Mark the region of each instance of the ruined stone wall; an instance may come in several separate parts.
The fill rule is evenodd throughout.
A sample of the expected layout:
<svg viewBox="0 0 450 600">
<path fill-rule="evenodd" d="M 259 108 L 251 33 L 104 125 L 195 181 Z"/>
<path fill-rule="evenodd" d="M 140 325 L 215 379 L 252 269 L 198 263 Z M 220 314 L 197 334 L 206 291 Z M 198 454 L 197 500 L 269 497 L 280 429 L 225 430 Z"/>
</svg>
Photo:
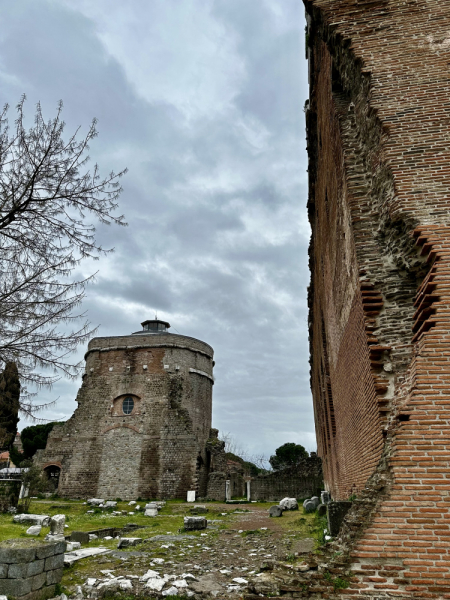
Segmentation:
<svg viewBox="0 0 450 600">
<path fill-rule="evenodd" d="M 298 465 L 266 475 L 260 475 L 251 479 L 250 488 L 250 494 L 251 500 L 272 501 L 277 502 L 286 497 L 302 499 L 315 495 L 319 495 L 323 485 L 322 468 L 320 458 L 313 454 L 313 456 L 302 459 Z"/>
<path fill-rule="evenodd" d="M 86 360 L 86 372 L 77 398 L 78 406 L 73 416 L 64 424 L 55 426 L 49 437 L 46 450 L 38 456 L 42 469 L 53 463 L 61 467 L 58 492 L 62 496 L 78 497 L 95 496 L 127 499 L 142 498 L 185 498 L 187 490 L 197 489 L 202 465 L 206 460 L 205 446 L 211 428 L 212 390 L 212 349 L 206 344 L 188 337 L 169 334 L 157 335 L 138 335 L 117 338 L 96 338 L 90 342 Z M 128 416 L 122 412 L 122 402 L 127 395 L 134 399 L 134 410 Z"/>
<path fill-rule="evenodd" d="M 325 484 L 337 501 L 357 495 L 340 535 L 345 561 L 357 576 L 345 596 L 420 598 L 450 597 L 448 478 L 450 474 L 450 340 L 449 336 L 450 176 L 450 112 L 448 67 L 450 59 L 450 4 L 436 0 L 305 0 L 308 21 L 307 50 L 309 61 L 310 98 L 306 108 L 309 161 L 309 213 L 313 237 L 310 250 L 311 282 L 309 294 L 311 361 L 311 377 L 319 452 L 323 460 Z"/>
</svg>

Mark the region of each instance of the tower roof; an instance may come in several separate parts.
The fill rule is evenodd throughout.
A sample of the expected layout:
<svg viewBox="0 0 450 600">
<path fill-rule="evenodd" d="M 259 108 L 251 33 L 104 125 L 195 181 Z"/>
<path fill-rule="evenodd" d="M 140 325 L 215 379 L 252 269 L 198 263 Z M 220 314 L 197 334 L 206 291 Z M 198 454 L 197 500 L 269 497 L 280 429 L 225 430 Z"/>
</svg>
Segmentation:
<svg viewBox="0 0 450 600">
<path fill-rule="evenodd" d="M 139 334 L 146 333 L 144 334 L 155 333 L 168 333 L 167 329 L 171 328 L 169 323 L 158 319 L 154 319 L 152 320 L 147 320 L 141 323 L 143 330 L 135 333 L 135 334 Z"/>
</svg>

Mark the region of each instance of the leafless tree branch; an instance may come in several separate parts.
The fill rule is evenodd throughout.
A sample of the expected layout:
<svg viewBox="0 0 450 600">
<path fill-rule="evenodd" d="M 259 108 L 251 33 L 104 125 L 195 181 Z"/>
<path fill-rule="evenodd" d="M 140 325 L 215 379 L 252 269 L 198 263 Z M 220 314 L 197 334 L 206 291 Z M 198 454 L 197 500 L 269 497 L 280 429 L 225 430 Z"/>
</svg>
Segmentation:
<svg viewBox="0 0 450 600">
<path fill-rule="evenodd" d="M 63 139 L 65 124 L 62 120 L 62 102 L 58 103 L 57 115 L 45 122 L 40 104 L 36 108 L 34 124 L 28 131 L 24 124 L 24 95 L 17 105 L 17 116 L 13 128 L 9 128 L 7 104 L 0 114 L 0 368 L 9 361 L 16 361 L 22 382 L 48 387 L 63 375 L 70 377 L 78 375 L 81 365 L 72 363 L 70 357 L 77 346 L 86 342 L 95 331 L 79 309 L 85 294 L 86 285 L 93 280 L 93 275 L 77 282 L 72 279 L 73 270 L 86 258 L 96 258 L 111 251 L 98 244 L 91 218 L 97 219 L 104 224 L 126 225 L 123 215 L 116 215 L 121 188 L 120 180 L 127 170 L 101 177 L 96 164 L 91 171 L 87 169 L 89 142 L 98 135 L 94 118 L 85 137 L 79 141 L 79 128 L 65 143 Z M 31 394 L 22 394 L 21 411 L 32 418 L 40 407 L 33 403 Z"/>
</svg>

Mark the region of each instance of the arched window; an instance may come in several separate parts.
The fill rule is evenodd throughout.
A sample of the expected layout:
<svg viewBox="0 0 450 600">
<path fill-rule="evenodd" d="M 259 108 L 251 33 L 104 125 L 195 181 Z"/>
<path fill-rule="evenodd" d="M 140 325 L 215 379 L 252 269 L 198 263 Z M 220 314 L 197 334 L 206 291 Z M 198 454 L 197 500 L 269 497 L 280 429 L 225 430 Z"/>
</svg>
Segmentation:
<svg viewBox="0 0 450 600">
<path fill-rule="evenodd" d="M 122 405 L 122 409 L 124 414 L 128 415 L 132 413 L 134 406 L 134 399 L 130 396 L 128 396 L 124 398 Z"/>
</svg>

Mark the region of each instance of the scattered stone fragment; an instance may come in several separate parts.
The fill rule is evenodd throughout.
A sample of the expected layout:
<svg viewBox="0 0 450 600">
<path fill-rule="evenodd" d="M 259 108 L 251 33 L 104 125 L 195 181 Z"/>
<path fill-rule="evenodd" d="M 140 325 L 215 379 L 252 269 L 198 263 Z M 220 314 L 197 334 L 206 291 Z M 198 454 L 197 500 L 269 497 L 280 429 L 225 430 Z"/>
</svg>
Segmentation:
<svg viewBox="0 0 450 600">
<path fill-rule="evenodd" d="M 152 578 L 154 578 L 159 577 L 159 573 L 156 571 L 152 570 L 148 570 L 140 579 L 141 582 L 145 582 Z"/>
<path fill-rule="evenodd" d="M 71 551 L 79 549 L 81 547 L 81 543 L 79 542 L 75 542 L 69 541 L 71 542 L 67 542 L 66 547 L 66 552 L 71 552 Z"/>
<path fill-rule="evenodd" d="M 117 505 L 117 501 L 108 501 L 104 503 L 104 507 L 107 508 L 115 508 Z"/>
<path fill-rule="evenodd" d="M 199 530 L 206 529 L 207 527 L 207 522 L 206 518 L 202 517 L 185 517 L 184 520 L 184 529 L 189 531 L 194 530 Z"/>
<path fill-rule="evenodd" d="M 65 537 L 64 534 L 52 534 L 50 533 L 45 536 L 44 541 L 49 542 L 61 542 L 65 541 Z"/>
<path fill-rule="evenodd" d="M 65 516 L 64 514 L 58 514 L 53 516 L 52 516 L 50 520 L 50 531 L 51 535 L 64 534 Z"/>
<path fill-rule="evenodd" d="M 68 566 L 81 559 L 99 554 L 103 554 L 110 553 L 112 550 L 102 547 L 98 547 L 96 548 L 88 548 L 76 550 L 69 552 L 64 555 L 64 565 Z"/>
<path fill-rule="evenodd" d="M 281 506 L 283 510 L 298 510 L 298 503 L 296 499 L 297 498 L 291 498 L 285 497 L 287 498 L 282 499 L 279 504 Z"/>
<path fill-rule="evenodd" d="M 314 496 L 309 500 L 314 503 L 316 509 L 319 504 L 320 504 L 320 499 L 316 496 Z"/>
<path fill-rule="evenodd" d="M 269 516 L 272 517 L 281 517 L 283 513 L 283 509 L 278 505 L 276 505 L 269 508 Z"/>
<path fill-rule="evenodd" d="M 331 502 L 331 498 L 330 493 L 326 491 L 322 491 L 321 494 L 321 503 L 326 505 L 327 504 L 330 502 Z"/>
<path fill-rule="evenodd" d="M 233 578 L 232 582 L 233 580 L 235 583 L 242 584 L 246 584 L 249 582 L 246 579 L 239 577 L 236 578 Z"/>
<path fill-rule="evenodd" d="M 89 541 L 91 541 L 99 538 L 98 537 L 96 534 L 88 534 L 89 536 Z"/>
<path fill-rule="evenodd" d="M 156 591 L 160 592 L 163 588 L 166 583 L 166 581 L 158 576 L 157 578 L 151 578 L 146 582 L 145 587 L 150 589 Z M 176 587 L 177 592 L 178 591 Z"/>
<path fill-rule="evenodd" d="M 178 594 L 178 589 L 175 587 L 173 586 L 164 591 L 162 591 L 162 595 L 165 596 L 172 595 L 174 596 Z"/>
<path fill-rule="evenodd" d="M 44 527 L 48 527 L 50 522 L 50 517 L 47 515 L 25 514 L 18 514 L 13 517 L 13 522 L 18 523 L 29 523 L 32 525 L 40 525 Z"/>
<path fill-rule="evenodd" d="M 327 513 L 327 506 L 324 504 L 319 504 L 317 508 L 317 512 L 318 516 L 325 516 Z"/>
<path fill-rule="evenodd" d="M 87 500 L 87 504 L 95 506 L 100 506 L 98 505 L 104 504 L 105 500 L 104 499 L 100 499 L 92 498 Z"/>
<path fill-rule="evenodd" d="M 142 538 L 128 537 L 124 537 L 126 538 L 122 538 L 119 540 L 117 548 L 123 548 L 138 545 L 140 542 L 141 544 L 143 540 Z"/>
<path fill-rule="evenodd" d="M 305 503 L 304 504 L 304 509 L 306 513 L 314 512 L 316 508 L 316 504 L 313 502 L 309 500 Z"/>
<path fill-rule="evenodd" d="M 158 512 L 157 508 L 146 508 L 144 514 L 144 516 L 152 517 L 156 517 L 158 516 Z M 131 512 L 130 514 L 132 514 Z"/>
<path fill-rule="evenodd" d="M 137 502 L 133 500 L 129 502 L 128 505 L 131 506 L 135 505 L 136 503 Z"/>
<path fill-rule="evenodd" d="M 190 508 L 190 512 L 193 514 L 203 514 L 208 512 L 208 510 L 206 506 L 204 505 L 194 505 L 194 507 Z"/>
<path fill-rule="evenodd" d="M 41 525 L 34 525 L 30 527 L 29 527 L 26 532 L 27 535 L 37 536 L 40 535 L 40 534 L 42 527 Z"/>
</svg>

